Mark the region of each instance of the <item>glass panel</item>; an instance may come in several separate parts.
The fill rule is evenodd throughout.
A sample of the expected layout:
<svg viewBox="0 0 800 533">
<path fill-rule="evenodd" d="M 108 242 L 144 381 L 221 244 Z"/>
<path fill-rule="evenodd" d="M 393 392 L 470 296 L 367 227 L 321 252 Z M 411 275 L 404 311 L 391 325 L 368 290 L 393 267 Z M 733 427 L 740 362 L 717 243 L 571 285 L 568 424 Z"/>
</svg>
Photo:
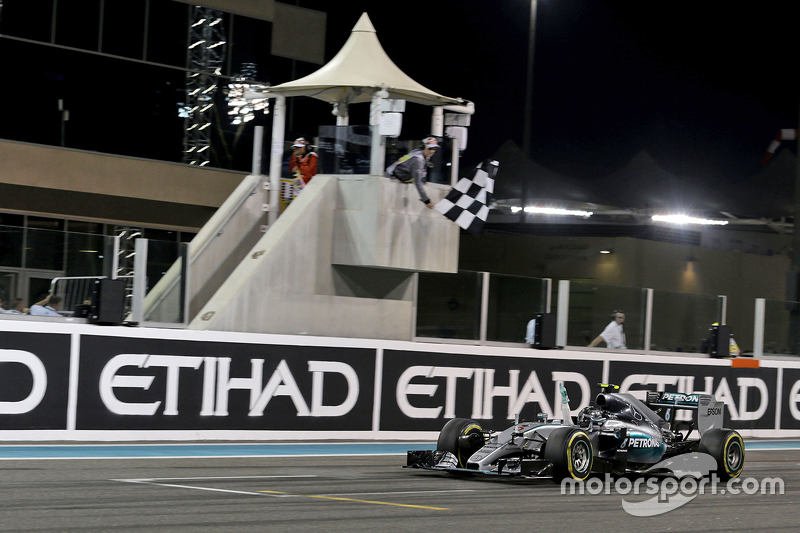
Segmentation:
<svg viewBox="0 0 800 533">
<path fill-rule="evenodd" d="M 100 0 L 72 0 L 68 2 L 60 2 L 56 4 L 57 8 L 56 30 L 55 39 L 56 44 L 94 51 L 98 50 Z M 114 3 L 106 2 L 106 9 Z"/>
<path fill-rule="evenodd" d="M 153 288 L 167 271 L 171 267 L 178 257 L 180 243 L 154 240 L 148 240 L 147 267 L 147 287 L 148 291 Z"/>
<path fill-rule="evenodd" d="M 27 223 L 27 228 L 64 231 L 65 227 L 65 222 L 63 219 L 59 219 L 46 217 L 42 217 L 28 216 Z"/>
<path fill-rule="evenodd" d="M 152 241 L 157 241 L 174 242 L 178 240 L 178 231 L 174 230 L 165 230 L 161 229 L 145 228 L 143 231 L 143 237 L 148 239 Z"/>
<path fill-rule="evenodd" d="M 104 11 L 102 52 L 117 55 L 139 59 L 143 59 L 145 8 L 145 0 L 127 0 L 123 2 L 104 2 Z"/>
<path fill-rule="evenodd" d="M 113 238 L 90 234 L 67 232 L 67 258 L 66 273 L 67 277 L 84 276 L 104 276 L 106 260 L 108 254 L 107 241 L 113 242 Z"/>
<path fill-rule="evenodd" d="M 56 231 L 33 229 L 29 227 L 26 232 L 25 267 L 35 269 L 62 271 L 64 267 L 65 232 L 61 231 Z"/>
<path fill-rule="evenodd" d="M 170 1 L 168 2 L 150 2 L 148 30 L 147 60 L 153 62 L 182 67 L 186 67 L 187 43 L 187 29 L 189 5 L 179 2 Z"/>
<path fill-rule="evenodd" d="M 142 229 L 122 226 L 113 226 L 113 234 L 119 237 L 119 247 L 117 261 L 117 276 L 125 276 L 132 275 L 133 271 L 135 256 L 135 239 L 142 236 Z"/>
<path fill-rule="evenodd" d="M 5 213 L 0 213 L 0 225 L 5 226 L 24 227 L 24 215 L 20 215 Z"/>
<path fill-rule="evenodd" d="M 487 324 L 487 340 L 505 342 L 524 342 L 527 324 L 536 314 L 545 312 L 547 283 L 544 279 L 492 274 L 490 278 Z"/>
<path fill-rule="evenodd" d="M 176 249 L 180 256 L 160 277 L 156 283 L 152 283 L 152 278 L 148 278 L 148 290 L 144 304 L 144 318 L 145 322 L 170 323 L 180 324 L 185 323 L 185 303 L 186 293 L 184 264 L 186 265 L 188 242 L 179 244 L 148 241 L 148 274 L 151 270 L 151 254 L 159 255 L 164 244 L 171 244 Z"/>
<path fill-rule="evenodd" d="M 481 284 L 481 273 L 461 271 L 455 274 L 427 273 L 419 273 L 417 322 L 416 335 L 420 337 L 449 338 L 479 340 Z"/>
<path fill-rule="evenodd" d="M 270 53 L 272 34 L 272 22 L 237 15 L 233 17 L 232 35 L 232 43 L 229 43 L 233 73 L 240 72 L 243 63 L 254 63 L 257 68 L 257 80 L 275 84 L 279 81 L 271 76 L 270 68 L 272 61 Z M 226 23 L 225 29 L 230 28 Z"/>
<path fill-rule="evenodd" d="M 22 267 L 22 253 L 24 228 L 18 227 L 0 226 L 0 266 L 11 267 Z"/>
<path fill-rule="evenodd" d="M 612 286 L 581 282 L 570 282 L 567 341 L 568 346 L 587 346 L 600 334 L 613 319 L 614 312 L 624 312 L 626 317 L 623 327 L 627 349 L 643 349 L 644 341 L 644 328 L 646 297 L 646 290 L 637 288 Z M 602 342 L 597 346 L 604 347 L 606 343 Z"/>
<path fill-rule="evenodd" d="M 2 82 L 0 86 L 0 101 L 15 103 L 4 107 L 3 118 L 0 122 L 0 134 L 2 138 L 45 144 L 60 145 L 61 139 L 61 115 L 57 107 L 58 99 L 64 99 L 69 110 L 68 86 L 72 82 L 65 77 L 67 70 L 73 66 L 68 64 L 64 57 L 67 51 L 31 43 L 3 39 L 0 43 L 0 52 L 3 61 Z"/>
<path fill-rule="evenodd" d="M 98 223 L 81 221 L 67 220 L 67 230 L 71 232 L 89 234 L 95 234 L 102 235 L 104 232 L 104 223 Z"/>
<path fill-rule="evenodd" d="M 800 303 L 772 300 L 766 300 L 765 307 L 764 339 L 763 348 L 764 354 L 800 355 L 800 311 Z"/>
<path fill-rule="evenodd" d="M 369 126 L 319 126 L 319 145 L 316 151 L 319 156 L 319 173 L 342 174 L 369 174 L 370 158 L 370 149 L 371 143 Z M 391 159 L 392 161 L 405 154 L 401 154 Z M 289 175 L 287 171 L 281 175 Z"/>
<path fill-rule="evenodd" d="M 28 293 L 26 296 L 28 304 L 28 307 L 38 303 L 45 299 L 49 294 L 51 287 L 51 283 L 54 278 L 58 277 L 58 274 L 48 276 L 42 275 L 34 275 L 28 277 Z"/>
<path fill-rule="evenodd" d="M 655 290 L 653 297 L 653 311 L 651 341 L 651 349 L 659 351 L 669 351 L 699 353 L 701 349 L 702 340 L 709 337 L 709 329 L 711 325 L 719 320 L 719 299 L 715 296 L 671 292 Z"/>
<path fill-rule="evenodd" d="M 0 307 L 7 311 L 13 309 L 14 305 L 14 299 L 16 296 L 17 273 L 13 272 L 6 272 L 0 271 Z"/>
<path fill-rule="evenodd" d="M 51 32 L 53 4 L 52 0 L 6 0 L 0 3 L 0 33 L 45 42 L 50 42 Z"/>
</svg>

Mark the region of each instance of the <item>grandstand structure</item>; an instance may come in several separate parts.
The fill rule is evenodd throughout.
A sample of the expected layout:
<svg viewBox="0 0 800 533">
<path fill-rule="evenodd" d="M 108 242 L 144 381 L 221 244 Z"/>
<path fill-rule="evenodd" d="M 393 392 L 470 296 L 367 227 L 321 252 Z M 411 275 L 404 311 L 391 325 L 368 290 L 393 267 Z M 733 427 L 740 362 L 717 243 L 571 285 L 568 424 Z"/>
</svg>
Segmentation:
<svg viewBox="0 0 800 533">
<path fill-rule="evenodd" d="M 71 134 L 87 118 L 66 101 L 71 111 L 64 148 L 38 137 L 0 139 L 0 217 L 11 253 L 0 267 L 0 288 L 6 301 L 19 295 L 31 304 L 54 277 L 111 274 L 111 255 L 105 252 L 107 240 L 125 233 L 169 246 L 150 246 L 146 265 L 149 291 L 141 310 L 142 322 L 177 323 L 190 329 L 405 339 L 418 338 L 420 278 L 465 270 L 531 278 L 584 280 L 603 285 L 728 296 L 729 318 L 749 329 L 754 298 L 783 299 L 784 279 L 758 273 L 786 271 L 787 257 L 698 247 L 692 241 L 660 242 L 607 233 L 534 237 L 500 231 L 480 238 L 464 238 L 452 224 L 425 209 L 409 191 L 377 176 L 321 174 L 280 219 L 266 194 L 274 191 L 285 144 L 274 128 L 278 116 L 286 110 L 278 104 L 268 118 L 261 116 L 249 124 L 274 127 L 268 141 L 271 163 L 265 177 L 255 163 L 262 156 L 252 133 L 238 151 L 248 162 L 230 169 L 213 163 L 212 153 L 233 152 L 233 127 L 218 145 L 209 124 L 227 119 L 219 104 L 224 100 L 221 89 L 244 64 L 258 63 L 262 86 L 276 99 L 319 94 L 336 107 L 338 123 L 346 123 L 345 110 L 352 104 L 382 105 L 361 90 L 336 91 L 344 82 L 338 80 L 323 92 L 318 85 L 324 62 L 325 13 L 271 1 L 151 2 L 142 17 L 141 46 L 127 56 L 107 43 L 109 29 L 87 44 L 61 41 L 59 10 L 55 13 L 55 31 L 39 40 L 12 34 L 14 16 L 24 15 L 23 2 L 7 0 L 3 6 L 0 42 L 7 48 L 37 46 L 54 55 L 73 54 L 139 69 L 146 67 L 171 107 L 165 111 L 184 142 L 171 144 L 174 160 L 159 159 L 147 151 L 163 145 L 160 128 L 137 131 L 137 120 L 126 125 L 126 139 L 145 139 L 149 141 L 101 144 L 109 135 L 103 130 L 93 142 L 70 144 Z M 182 20 L 186 38 L 173 58 L 152 44 L 158 19 Z M 402 91 L 388 87 L 386 100 L 402 98 L 437 107 L 465 104 L 438 94 L 425 96 L 426 89 L 412 80 Z M 240 29 L 269 29 L 269 53 L 265 59 L 242 53 Z M 456 315 L 467 308 L 457 294 L 441 292 L 436 303 Z M 361 19 L 355 27 L 359 39 L 376 39 L 371 22 Z M 481 317 L 471 314 L 459 328 L 486 330 Z M 309 38 L 302 48 L 292 46 L 299 24 Z M 135 247 L 124 249 L 126 275 L 137 255 Z M 518 321 L 535 311 L 521 304 L 524 294 L 513 305 L 522 309 Z M 431 184 L 434 195 L 445 195 L 447 187 Z M 291 65 L 308 75 L 290 79 Z M 432 119 L 432 129 L 443 125 L 441 112 Z M 188 106 L 193 115 L 180 119 L 177 111 Z M 333 66 L 352 64 L 337 54 Z M 443 336 L 460 337 L 450 329 Z"/>
</svg>

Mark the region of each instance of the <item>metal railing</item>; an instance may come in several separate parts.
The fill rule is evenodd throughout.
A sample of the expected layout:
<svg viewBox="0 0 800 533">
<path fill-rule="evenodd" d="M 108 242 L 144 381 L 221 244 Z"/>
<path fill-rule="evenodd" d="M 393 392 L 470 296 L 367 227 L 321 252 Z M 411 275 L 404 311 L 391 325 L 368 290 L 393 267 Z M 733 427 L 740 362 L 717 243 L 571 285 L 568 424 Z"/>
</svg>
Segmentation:
<svg viewBox="0 0 800 533">
<path fill-rule="evenodd" d="M 74 311 L 75 306 L 91 302 L 96 280 L 105 279 L 105 276 L 78 276 L 74 277 L 56 277 L 51 281 L 49 295 L 59 295 L 63 300 L 62 309 L 61 313 L 65 315 L 72 315 Z M 131 301 L 130 297 L 132 293 L 134 276 L 131 275 L 127 276 L 119 276 L 115 279 L 123 279 L 126 281 L 125 300 L 126 304 L 125 309 L 126 313 L 130 311 Z"/>
</svg>

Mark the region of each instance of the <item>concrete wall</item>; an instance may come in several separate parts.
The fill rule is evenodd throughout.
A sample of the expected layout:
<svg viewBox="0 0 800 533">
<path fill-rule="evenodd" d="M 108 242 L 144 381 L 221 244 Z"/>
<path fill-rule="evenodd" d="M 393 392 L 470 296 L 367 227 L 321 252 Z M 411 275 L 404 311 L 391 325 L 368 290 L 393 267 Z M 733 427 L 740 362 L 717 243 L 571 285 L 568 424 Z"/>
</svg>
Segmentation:
<svg viewBox="0 0 800 533">
<path fill-rule="evenodd" d="M 224 201 L 243 179 L 246 173 L 111 155 L 10 141 L 0 140 L 0 186 L 14 191 L 13 197 L 9 194 L 0 194 L 0 209 L 32 211 L 45 214 L 145 223 L 149 221 L 179 227 L 199 227 Z"/>
<path fill-rule="evenodd" d="M 458 227 L 422 205 L 413 187 L 375 176 L 345 177 L 318 175 L 261 239 L 188 327 L 195 329 L 409 340 L 412 336 L 414 273 L 421 270 L 455 272 L 458 253 Z M 446 195 L 447 186 L 427 185 L 429 194 L 435 203 Z"/>
<path fill-rule="evenodd" d="M 439 213 L 424 207 L 415 188 L 411 185 L 372 176 L 340 177 L 337 192 L 337 204 L 334 216 L 334 246 L 332 262 L 338 265 L 363 266 L 399 269 L 413 271 L 456 272 L 458 268 L 458 255 L 441 251 L 458 249 L 458 232 L 455 225 Z M 444 192 L 440 185 L 431 184 L 428 189 Z"/>
</svg>

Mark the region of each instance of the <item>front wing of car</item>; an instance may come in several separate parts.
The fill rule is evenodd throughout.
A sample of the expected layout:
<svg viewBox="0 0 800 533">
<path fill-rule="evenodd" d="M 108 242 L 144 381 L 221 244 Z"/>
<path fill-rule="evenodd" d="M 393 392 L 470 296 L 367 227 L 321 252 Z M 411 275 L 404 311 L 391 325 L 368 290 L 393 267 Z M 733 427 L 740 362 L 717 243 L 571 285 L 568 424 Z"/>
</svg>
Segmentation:
<svg viewBox="0 0 800 533">
<path fill-rule="evenodd" d="M 478 470 L 458 467 L 458 460 L 452 453 L 440 450 L 414 450 L 407 452 L 407 461 L 406 468 L 415 468 L 465 474 L 476 474 L 528 478 L 549 477 L 551 463 L 543 459 L 533 458 L 513 458 L 498 461 L 496 470 Z"/>
</svg>

